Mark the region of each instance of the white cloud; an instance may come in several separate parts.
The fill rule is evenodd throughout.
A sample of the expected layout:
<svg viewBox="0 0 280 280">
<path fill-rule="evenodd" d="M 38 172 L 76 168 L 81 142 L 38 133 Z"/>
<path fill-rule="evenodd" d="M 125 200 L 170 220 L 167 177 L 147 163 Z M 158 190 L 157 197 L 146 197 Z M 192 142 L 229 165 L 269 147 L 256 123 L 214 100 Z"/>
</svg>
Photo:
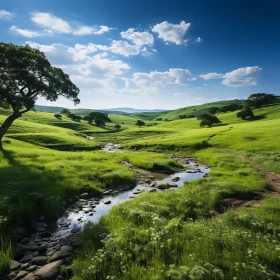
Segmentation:
<svg viewBox="0 0 280 280">
<path fill-rule="evenodd" d="M 0 10 L 0 19 L 5 20 L 11 20 L 15 15 L 14 13 L 3 10 Z"/>
<path fill-rule="evenodd" d="M 173 93 L 173 96 L 179 96 L 183 94 L 182 92 L 177 92 L 179 93 Z"/>
<path fill-rule="evenodd" d="M 60 33 L 71 34 L 80 36 L 87 35 L 100 35 L 106 32 L 109 32 L 112 28 L 102 25 L 99 27 L 89 26 L 83 25 L 79 27 L 71 27 L 71 25 L 66 21 L 49 13 L 37 12 L 33 12 L 35 13 L 31 13 L 31 20 L 35 23 L 41 27 L 46 28 L 56 33 Z"/>
<path fill-rule="evenodd" d="M 172 68 L 165 72 L 163 72 L 153 71 L 149 73 L 142 73 L 140 72 L 134 73 L 133 78 L 131 79 L 134 84 L 139 87 L 145 88 L 146 87 L 153 87 L 162 86 L 165 84 L 170 84 L 185 85 L 189 82 L 195 80 L 195 78 L 187 69 L 173 68 Z"/>
<path fill-rule="evenodd" d="M 199 76 L 206 80 L 215 79 L 223 78 L 224 75 L 222 74 L 217 73 L 213 72 L 214 73 L 210 73 L 203 75 L 201 75 Z"/>
<path fill-rule="evenodd" d="M 128 57 L 132 55 L 138 55 L 140 52 L 140 47 L 135 45 L 131 45 L 125 41 L 119 40 L 120 41 L 113 40 L 111 47 L 110 46 L 109 50 L 114 53 L 124 55 L 122 56 Z"/>
<path fill-rule="evenodd" d="M 92 44 L 88 46 L 80 45 L 75 45 L 75 47 L 69 47 L 61 44 L 43 45 L 38 44 L 33 42 L 25 42 L 33 47 L 35 47 L 44 52 L 51 63 L 64 69 L 71 77 L 73 76 L 80 81 L 84 79 L 91 80 L 97 82 L 103 79 L 112 79 L 122 75 L 125 71 L 130 69 L 129 65 L 120 60 L 113 60 L 106 58 L 106 54 L 102 53 L 93 55 L 93 56 L 88 55 L 89 53 L 93 53 L 103 47 L 100 45 L 95 46 Z"/>
<path fill-rule="evenodd" d="M 195 41 L 198 43 L 200 43 L 204 40 L 200 37 L 197 37 Z"/>
<path fill-rule="evenodd" d="M 82 26 L 78 28 L 79 29 L 73 31 L 73 35 L 79 35 L 77 36 L 88 35 L 98 35 L 102 34 L 106 32 L 109 32 L 110 29 L 113 29 L 106 26 L 100 26 L 100 28 L 98 29 L 94 27 L 86 26 Z"/>
<path fill-rule="evenodd" d="M 154 43 L 154 39 L 153 35 L 146 31 L 145 32 L 141 32 L 133 31 L 136 29 L 132 28 L 130 28 L 126 31 L 124 31 L 120 33 L 121 37 L 132 41 L 134 44 L 139 45 L 144 45 L 146 44 L 151 45 Z"/>
<path fill-rule="evenodd" d="M 16 34 L 18 34 L 27 38 L 31 38 L 41 36 L 41 34 L 36 31 L 34 31 L 26 29 L 21 29 L 15 26 L 11 26 L 10 29 L 12 31 Z"/>
<path fill-rule="evenodd" d="M 205 75 L 201 75 L 199 76 L 207 80 L 212 79 L 223 79 L 222 84 L 229 86 L 240 87 L 247 87 L 252 86 L 257 84 L 257 79 L 260 74 L 262 70 L 263 69 L 257 66 L 252 66 L 254 67 L 245 67 L 239 68 L 230 72 L 225 73 L 227 74 L 210 73 Z"/>
<path fill-rule="evenodd" d="M 49 13 L 37 12 L 33 12 L 35 13 L 31 13 L 31 20 L 38 25 L 42 27 L 47 28 L 55 32 L 60 33 L 68 33 L 68 34 L 72 32 L 70 25 L 65 21 Z"/>
<path fill-rule="evenodd" d="M 250 67 L 240 68 L 235 70 L 231 72 L 229 72 L 224 75 L 222 83 L 229 86 L 240 87 L 245 87 L 252 86 L 257 84 L 257 79 L 260 74 L 262 70 L 263 69 L 257 66 L 252 66 L 254 67 Z"/>
<path fill-rule="evenodd" d="M 187 32 L 191 24 L 192 23 L 185 23 L 187 22 L 183 21 L 182 20 L 180 24 L 173 24 L 169 23 L 166 21 L 163 22 L 155 25 L 152 29 L 153 32 L 157 33 L 159 38 L 163 39 L 166 42 L 170 42 L 179 45 L 187 42 L 183 39 Z"/>
</svg>

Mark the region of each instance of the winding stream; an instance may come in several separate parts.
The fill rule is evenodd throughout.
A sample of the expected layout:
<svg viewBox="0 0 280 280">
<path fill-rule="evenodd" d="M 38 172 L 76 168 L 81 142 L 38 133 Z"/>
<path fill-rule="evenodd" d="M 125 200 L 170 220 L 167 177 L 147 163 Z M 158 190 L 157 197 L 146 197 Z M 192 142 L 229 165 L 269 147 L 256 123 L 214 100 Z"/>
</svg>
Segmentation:
<svg viewBox="0 0 280 280">
<path fill-rule="evenodd" d="M 67 209 L 63 216 L 58 219 L 57 224 L 58 229 L 55 234 L 57 234 L 61 236 L 74 228 L 82 228 L 86 222 L 98 222 L 101 216 L 106 215 L 112 207 L 135 197 L 139 195 L 143 192 L 148 192 L 163 191 L 157 185 L 169 183 L 173 187 L 163 190 L 166 191 L 173 191 L 183 186 L 184 182 L 185 181 L 202 178 L 209 172 L 209 167 L 197 163 L 192 161 L 187 161 L 187 164 L 183 164 L 186 170 L 178 172 L 169 176 L 167 175 L 162 179 L 157 179 L 156 173 L 149 173 L 156 176 L 149 176 L 155 179 L 148 183 L 150 184 L 145 183 L 136 185 L 134 188 L 127 190 L 123 189 L 119 191 L 113 190 L 109 191 L 105 191 L 102 199 L 92 198 L 87 198 L 85 193 L 85 198 L 80 198 L 77 202 Z M 102 150 L 109 152 L 119 152 L 124 151 L 118 149 L 119 145 L 108 143 Z"/>
</svg>

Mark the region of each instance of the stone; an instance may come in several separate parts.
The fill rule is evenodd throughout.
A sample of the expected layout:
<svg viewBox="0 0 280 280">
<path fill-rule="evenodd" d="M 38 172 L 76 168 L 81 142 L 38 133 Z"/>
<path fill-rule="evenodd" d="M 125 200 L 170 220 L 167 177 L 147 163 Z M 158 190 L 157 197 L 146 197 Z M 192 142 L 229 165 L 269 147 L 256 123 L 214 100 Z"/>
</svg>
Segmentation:
<svg viewBox="0 0 280 280">
<path fill-rule="evenodd" d="M 153 182 L 150 186 L 151 187 L 156 187 L 157 186 L 157 182 Z"/>
<path fill-rule="evenodd" d="M 26 271 L 20 271 L 16 276 L 15 280 L 16 279 L 21 279 L 27 275 L 29 273 Z"/>
<path fill-rule="evenodd" d="M 80 198 L 87 198 L 89 196 L 88 193 L 84 193 L 80 195 Z"/>
<path fill-rule="evenodd" d="M 72 228 L 70 232 L 73 233 L 77 233 L 81 231 L 81 228 L 79 227 L 76 227 Z"/>
<path fill-rule="evenodd" d="M 180 179 L 180 177 L 174 177 L 170 180 L 173 182 L 178 182 Z"/>
<path fill-rule="evenodd" d="M 71 252 L 63 251 L 58 251 L 50 258 L 50 262 L 53 262 L 59 260 L 64 259 L 70 256 L 71 256 Z"/>
<path fill-rule="evenodd" d="M 149 192 L 157 192 L 157 190 L 156 189 L 153 189 L 149 190 Z"/>
<path fill-rule="evenodd" d="M 73 251 L 73 247 L 66 245 L 67 246 L 62 246 L 60 250 L 61 251 L 68 252 L 72 252 Z"/>
<path fill-rule="evenodd" d="M 57 277 L 60 271 L 60 268 L 63 263 L 62 259 L 48 264 L 39 269 L 36 273 L 35 271 L 35 276 L 39 276 L 41 279 L 46 280 L 52 280 L 56 278 L 54 277 Z"/>
<path fill-rule="evenodd" d="M 28 266 L 29 268 L 29 263 L 26 263 L 21 266 L 21 270 L 27 270 Z"/>
<path fill-rule="evenodd" d="M 25 250 L 23 246 L 20 244 L 18 244 L 16 248 L 14 257 L 15 259 L 19 259 L 23 258 L 25 254 Z"/>
<path fill-rule="evenodd" d="M 19 270 L 17 269 L 21 268 L 21 263 L 18 262 L 14 260 L 11 260 L 10 265 L 10 270 Z"/>
<path fill-rule="evenodd" d="M 46 243 L 42 243 L 38 249 L 38 252 L 41 254 L 45 253 L 48 247 L 48 244 Z"/>
<path fill-rule="evenodd" d="M 30 266 L 25 270 L 29 272 L 36 270 L 37 266 L 36 265 L 32 265 Z"/>
<path fill-rule="evenodd" d="M 107 204 L 105 205 L 110 204 L 111 204 L 111 201 L 109 200 L 107 201 L 105 201 L 104 204 Z"/>
<path fill-rule="evenodd" d="M 46 231 L 40 234 L 41 239 L 42 238 L 50 237 L 51 236 L 51 232 L 47 231 Z"/>
<path fill-rule="evenodd" d="M 68 242 L 66 238 L 61 238 L 59 241 L 59 245 L 62 246 L 68 245 Z"/>
<path fill-rule="evenodd" d="M 32 273 L 28 273 L 23 279 L 24 280 L 35 280 L 39 278 Z"/>
<path fill-rule="evenodd" d="M 33 258 L 33 254 L 29 251 L 28 250 L 20 261 L 22 263 L 26 263 L 31 262 L 29 261 Z"/>
<path fill-rule="evenodd" d="M 46 256 L 36 256 L 38 257 L 34 257 L 31 261 L 30 263 L 33 265 L 35 265 L 42 266 L 46 264 L 48 260 L 48 257 Z"/>
</svg>

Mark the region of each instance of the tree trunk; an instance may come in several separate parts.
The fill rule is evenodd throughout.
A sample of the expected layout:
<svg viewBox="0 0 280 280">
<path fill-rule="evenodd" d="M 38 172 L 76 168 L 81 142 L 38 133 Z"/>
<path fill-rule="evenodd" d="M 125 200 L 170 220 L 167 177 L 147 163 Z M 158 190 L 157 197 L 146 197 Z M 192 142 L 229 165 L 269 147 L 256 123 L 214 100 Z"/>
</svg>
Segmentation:
<svg viewBox="0 0 280 280">
<path fill-rule="evenodd" d="M 21 116 L 21 114 L 19 113 L 14 112 L 13 114 L 6 119 L 0 128 L 0 142 L 1 142 L 3 137 L 6 133 L 14 121 L 15 120 Z"/>
</svg>

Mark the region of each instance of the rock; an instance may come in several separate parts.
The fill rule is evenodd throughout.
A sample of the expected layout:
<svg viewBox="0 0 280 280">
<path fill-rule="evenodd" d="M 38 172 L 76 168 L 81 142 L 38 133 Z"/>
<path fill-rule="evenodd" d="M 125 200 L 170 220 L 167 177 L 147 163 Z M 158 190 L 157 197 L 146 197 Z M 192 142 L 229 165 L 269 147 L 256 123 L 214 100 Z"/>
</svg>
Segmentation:
<svg viewBox="0 0 280 280">
<path fill-rule="evenodd" d="M 21 263 L 18 262 L 14 260 L 11 260 L 10 265 L 10 270 L 17 270 L 21 267 Z"/>
<path fill-rule="evenodd" d="M 53 262 L 44 266 L 38 270 L 35 274 L 35 276 L 39 276 L 41 279 L 46 280 L 52 280 L 56 278 L 54 277 L 57 277 L 60 271 L 60 268 L 64 261 L 60 260 L 59 261 Z"/>
<path fill-rule="evenodd" d="M 48 247 L 48 244 L 46 243 L 42 243 L 38 249 L 38 252 L 41 254 L 45 253 Z"/>
<path fill-rule="evenodd" d="M 35 265 L 42 266 L 46 264 L 48 260 L 48 257 L 46 256 L 36 256 L 38 257 L 34 257 L 31 261 L 30 263 L 33 265 Z"/>
<path fill-rule="evenodd" d="M 28 266 L 29 268 L 29 263 L 26 263 L 21 266 L 21 270 L 27 270 Z"/>
<path fill-rule="evenodd" d="M 27 275 L 29 273 L 26 271 L 20 271 L 16 276 L 15 280 L 16 279 L 21 279 Z"/>
<path fill-rule="evenodd" d="M 72 247 L 76 248 L 81 247 L 82 243 L 80 239 L 76 238 L 71 244 Z"/>
<path fill-rule="evenodd" d="M 47 231 L 46 231 L 40 234 L 41 239 L 42 238 L 50 237 L 51 236 L 51 232 Z"/>
<path fill-rule="evenodd" d="M 88 193 L 84 193 L 80 195 L 80 198 L 85 199 L 83 198 L 88 198 L 89 194 L 88 196 Z"/>
<path fill-rule="evenodd" d="M 60 250 L 61 251 L 68 252 L 72 252 L 73 251 L 73 247 L 66 245 L 67 246 L 62 246 Z"/>
<path fill-rule="evenodd" d="M 69 252 L 65 251 L 58 251 L 50 258 L 50 262 L 53 262 L 59 260 L 64 259 L 71 256 L 71 252 L 67 251 Z"/>
<path fill-rule="evenodd" d="M 19 259 L 23 258 L 24 254 L 25 256 L 25 251 L 24 247 L 20 244 L 18 244 L 16 248 L 14 257 L 15 259 Z"/>
<path fill-rule="evenodd" d="M 31 262 L 29 261 L 33 258 L 33 254 L 29 251 L 28 250 L 20 261 L 22 263 L 26 263 Z"/>
<path fill-rule="evenodd" d="M 32 273 L 29 273 L 22 279 L 25 280 L 36 280 L 39 278 Z"/>
<path fill-rule="evenodd" d="M 174 177 L 170 180 L 173 182 L 178 182 L 180 179 L 180 177 Z"/>
<path fill-rule="evenodd" d="M 76 227 L 72 228 L 70 232 L 73 233 L 77 233 L 81 231 L 81 228 L 79 227 Z"/>
<path fill-rule="evenodd" d="M 10 273 L 9 276 L 10 279 L 14 279 L 16 277 L 16 273 L 14 271 Z"/>
<path fill-rule="evenodd" d="M 108 189 L 107 191 L 103 191 L 104 196 L 105 195 L 109 195 L 110 193 L 110 191 Z"/>
<path fill-rule="evenodd" d="M 37 266 L 36 265 L 32 265 L 30 266 L 25 270 L 29 272 L 36 270 Z"/>
<path fill-rule="evenodd" d="M 36 227 L 36 232 L 40 233 L 45 231 L 47 229 L 44 227 Z"/>
<path fill-rule="evenodd" d="M 150 186 L 151 187 L 156 187 L 157 186 L 157 182 L 153 182 Z"/>
<path fill-rule="evenodd" d="M 112 203 L 111 202 L 110 200 L 109 200 L 107 201 L 106 201 L 103 203 L 107 205 Z"/>
<path fill-rule="evenodd" d="M 153 189 L 149 190 L 149 192 L 157 192 L 157 190 L 156 189 Z"/>
<path fill-rule="evenodd" d="M 68 245 L 68 242 L 66 238 L 62 238 L 60 239 L 59 240 L 59 245 L 62 246 Z"/>
</svg>

